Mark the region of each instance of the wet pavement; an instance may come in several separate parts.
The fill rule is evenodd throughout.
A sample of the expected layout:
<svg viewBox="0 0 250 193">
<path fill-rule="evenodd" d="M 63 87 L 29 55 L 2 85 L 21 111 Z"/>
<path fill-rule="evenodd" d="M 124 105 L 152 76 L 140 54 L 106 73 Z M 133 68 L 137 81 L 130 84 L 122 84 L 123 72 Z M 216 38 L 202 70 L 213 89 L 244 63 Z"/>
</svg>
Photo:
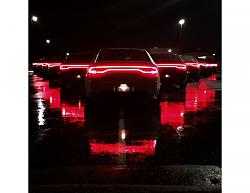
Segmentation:
<svg viewBox="0 0 250 193">
<path fill-rule="evenodd" d="M 142 103 L 125 104 L 113 104 L 112 101 L 104 102 L 93 109 L 86 107 L 82 95 L 61 93 L 60 88 L 49 88 L 49 82 L 31 73 L 29 77 L 30 85 L 29 118 L 29 149 L 30 183 L 34 185 L 43 184 L 75 184 L 79 183 L 86 184 L 152 184 L 156 185 L 163 184 L 169 185 L 208 186 L 221 185 L 221 80 L 214 75 L 208 78 L 203 78 L 197 83 L 188 83 L 186 90 L 182 91 L 172 88 L 164 92 L 159 106 L 146 105 Z"/>
</svg>

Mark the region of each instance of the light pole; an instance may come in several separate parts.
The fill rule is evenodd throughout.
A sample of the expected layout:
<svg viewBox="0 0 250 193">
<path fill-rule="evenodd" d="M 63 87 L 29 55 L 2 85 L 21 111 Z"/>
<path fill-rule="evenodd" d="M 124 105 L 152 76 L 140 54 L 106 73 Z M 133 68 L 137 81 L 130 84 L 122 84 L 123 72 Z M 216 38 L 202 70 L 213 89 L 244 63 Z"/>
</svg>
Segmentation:
<svg viewBox="0 0 250 193">
<path fill-rule="evenodd" d="M 182 27 L 185 22 L 185 19 L 180 19 L 178 23 L 179 23 L 181 27 L 180 26 L 179 40 L 178 44 L 179 42 L 179 49 L 181 49 L 181 39 L 182 31 Z"/>
<path fill-rule="evenodd" d="M 35 44 L 36 46 L 37 38 L 39 35 L 39 23 L 38 25 L 39 18 L 35 15 L 31 15 L 30 21 L 28 22 L 30 22 L 29 39 L 30 41 L 28 42 L 31 42 L 30 45 L 29 53 L 31 57 L 29 57 L 29 64 L 33 63 L 36 59 L 35 58 L 37 57 L 38 53 L 36 50 L 37 50 Z"/>
</svg>

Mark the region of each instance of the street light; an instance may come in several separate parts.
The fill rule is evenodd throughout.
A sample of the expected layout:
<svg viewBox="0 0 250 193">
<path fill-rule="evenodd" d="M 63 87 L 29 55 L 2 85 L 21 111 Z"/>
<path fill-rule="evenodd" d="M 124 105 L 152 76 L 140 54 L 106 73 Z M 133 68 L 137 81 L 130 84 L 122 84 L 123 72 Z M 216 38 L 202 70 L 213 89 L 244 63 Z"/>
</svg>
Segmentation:
<svg viewBox="0 0 250 193">
<path fill-rule="evenodd" d="M 46 43 L 49 44 L 50 44 L 50 40 L 48 39 L 46 39 Z"/>
<path fill-rule="evenodd" d="M 32 18 L 31 18 L 33 22 L 36 22 L 34 23 L 38 22 L 38 17 L 36 16 L 32 16 Z"/>
<path fill-rule="evenodd" d="M 172 51 L 172 49 L 168 49 L 168 52 L 171 53 Z"/>
<path fill-rule="evenodd" d="M 66 54 L 66 56 L 69 56 L 70 55 L 68 51 Z"/>
<path fill-rule="evenodd" d="M 181 25 L 179 36 L 179 43 L 178 41 L 179 45 L 179 49 L 181 49 L 181 38 L 182 30 L 182 26 L 185 22 L 185 19 L 180 19 L 178 23 Z"/>
<path fill-rule="evenodd" d="M 181 26 L 185 23 L 185 19 L 181 19 L 180 18 L 179 23 Z"/>
<path fill-rule="evenodd" d="M 213 56 L 215 56 L 215 53 L 213 53 Z"/>
</svg>

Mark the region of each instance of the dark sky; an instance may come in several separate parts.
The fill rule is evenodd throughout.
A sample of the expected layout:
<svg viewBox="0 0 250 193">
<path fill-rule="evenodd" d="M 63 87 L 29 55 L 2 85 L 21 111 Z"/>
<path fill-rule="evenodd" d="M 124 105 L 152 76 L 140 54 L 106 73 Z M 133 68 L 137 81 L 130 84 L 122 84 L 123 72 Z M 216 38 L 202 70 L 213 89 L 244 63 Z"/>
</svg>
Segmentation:
<svg viewBox="0 0 250 193">
<path fill-rule="evenodd" d="M 179 18 L 185 18 L 186 22 L 183 27 L 182 36 L 182 47 L 186 50 L 194 50 L 199 48 L 202 50 L 208 50 L 220 52 L 221 38 L 221 0 L 99 0 L 101 1 L 93 0 L 89 1 L 85 0 L 78 1 L 74 0 L 69 1 L 57 0 L 29 0 L 29 12 L 30 16 L 33 14 L 39 17 L 39 24 L 30 24 L 30 42 L 31 48 L 38 51 L 44 49 L 44 43 L 46 38 L 51 39 L 51 47 L 55 50 L 64 52 L 67 50 L 76 50 L 90 48 L 113 47 L 175 47 L 177 46 L 180 29 L 178 22 Z"/>
</svg>

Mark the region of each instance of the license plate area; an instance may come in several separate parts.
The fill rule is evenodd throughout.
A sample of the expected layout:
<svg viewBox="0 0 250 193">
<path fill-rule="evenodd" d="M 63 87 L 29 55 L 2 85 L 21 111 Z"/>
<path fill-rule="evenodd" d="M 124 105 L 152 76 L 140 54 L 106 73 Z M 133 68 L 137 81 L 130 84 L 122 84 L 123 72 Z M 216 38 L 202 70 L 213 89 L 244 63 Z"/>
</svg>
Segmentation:
<svg viewBox="0 0 250 193">
<path fill-rule="evenodd" d="M 123 93 L 127 93 L 133 91 L 133 88 L 130 86 L 124 83 L 121 84 L 117 86 L 114 86 L 114 91 L 116 92 Z"/>
</svg>

